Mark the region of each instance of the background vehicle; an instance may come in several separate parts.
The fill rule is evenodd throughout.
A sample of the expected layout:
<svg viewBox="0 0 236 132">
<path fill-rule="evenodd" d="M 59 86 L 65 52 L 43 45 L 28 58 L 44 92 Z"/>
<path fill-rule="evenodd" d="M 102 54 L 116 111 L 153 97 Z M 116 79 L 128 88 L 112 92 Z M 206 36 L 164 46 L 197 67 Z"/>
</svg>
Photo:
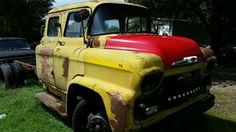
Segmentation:
<svg viewBox="0 0 236 132">
<path fill-rule="evenodd" d="M 21 38 L 16 38 L 10 37 L 12 38 L 0 38 L 0 86 L 3 87 L 18 87 L 23 85 L 24 84 L 24 80 L 27 74 L 26 73 L 31 71 L 26 70 L 21 66 L 21 64 L 26 63 L 26 66 L 24 67 L 27 67 L 27 65 L 35 65 L 35 55 L 34 50 L 32 50 L 25 39 Z"/>
<path fill-rule="evenodd" d="M 103 2 L 85 2 L 54 9 L 49 12 L 46 22 L 44 34 L 40 44 L 36 47 L 36 59 L 37 73 L 38 77 L 43 84 L 46 90 L 36 95 L 39 100 L 49 107 L 55 110 L 64 117 L 71 118 L 74 131 L 106 131 L 123 132 L 149 126 L 185 108 L 193 108 L 202 112 L 206 111 L 214 105 L 214 96 L 210 94 L 211 78 L 211 72 L 214 65 L 215 58 L 212 50 L 204 48 L 200 48 L 195 41 L 187 38 L 172 36 L 160 36 L 151 32 L 151 17 L 148 9 L 142 6 L 127 3 Z"/>
</svg>

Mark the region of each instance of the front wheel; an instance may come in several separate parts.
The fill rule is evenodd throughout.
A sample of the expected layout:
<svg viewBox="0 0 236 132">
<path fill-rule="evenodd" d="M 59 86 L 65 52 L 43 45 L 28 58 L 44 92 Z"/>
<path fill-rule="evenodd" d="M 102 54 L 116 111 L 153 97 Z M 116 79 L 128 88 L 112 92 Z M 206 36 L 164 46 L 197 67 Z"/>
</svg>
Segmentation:
<svg viewBox="0 0 236 132">
<path fill-rule="evenodd" d="M 98 108 L 87 101 L 83 99 L 77 104 L 77 105 L 73 113 L 72 122 L 74 132 L 111 132 L 110 129 L 109 125 L 106 119 L 106 117 L 102 109 L 100 108 Z"/>
</svg>

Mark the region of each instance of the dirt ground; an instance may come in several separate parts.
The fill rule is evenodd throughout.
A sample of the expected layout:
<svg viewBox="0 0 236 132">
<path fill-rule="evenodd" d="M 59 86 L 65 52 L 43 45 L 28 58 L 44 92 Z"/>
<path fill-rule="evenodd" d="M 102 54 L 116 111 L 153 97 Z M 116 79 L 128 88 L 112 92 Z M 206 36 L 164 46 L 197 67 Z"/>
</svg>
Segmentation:
<svg viewBox="0 0 236 132">
<path fill-rule="evenodd" d="M 229 120 L 234 121 L 236 122 L 236 81 L 224 80 L 216 80 L 213 82 L 212 93 L 216 96 L 215 105 L 209 112 L 211 114 L 218 117 L 220 116 L 221 118 Z"/>
</svg>

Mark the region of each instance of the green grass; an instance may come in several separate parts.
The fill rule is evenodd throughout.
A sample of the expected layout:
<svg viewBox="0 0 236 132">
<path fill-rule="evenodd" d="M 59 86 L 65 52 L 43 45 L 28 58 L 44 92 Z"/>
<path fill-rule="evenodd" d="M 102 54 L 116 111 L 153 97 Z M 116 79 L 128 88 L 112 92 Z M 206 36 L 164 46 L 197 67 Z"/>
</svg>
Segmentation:
<svg viewBox="0 0 236 132">
<path fill-rule="evenodd" d="M 7 114 L 6 118 L 0 121 L 0 132 L 48 132 L 46 131 L 55 132 L 68 132 L 72 131 L 71 127 L 67 125 L 66 120 L 62 118 L 55 112 L 47 108 L 38 101 L 34 96 L 37 93 L 44 90 L 37 81 L 29 81 L 24 88 L 14 89 L 7 89 L 0 88 L 0 114 Z M 154 132 L 160 129 L 163 132 L 200 132 L 236 132 L 236 78 L 234 78 L 236 73 L 236 68 L 216 68 L 214 74 L 214 79 L 219 83 L 215 83 L 212 92 L 216 97 L 216 105 L 210 110 L 202 116 L 192 117 L 182 117 L 174 119 L 169 120 L 163 123 L 158 124 L 151 127 L 146 130 L 148 132 Z"/>
<path fill-rule="evenodd" d="M 7 89 L 0 88 L 0 114 L 6 114 L 6 118 L 2 120 L 0 120 L 0 131 L 3 132 L 49 132 L 47 131 L 54 132 L 70 132 L 71 128 L 67 126 L 62 121 L 66 121 L 61 118 L 55 113 L 51 111 L 45 107 L 34 97 L 35 93 L 39 92 L 43 90 L 36 82 L 36 85 L 31 82 L 31 85 L 29 82 L 26 87 L 17 89 L 11 89 L 5 90 Z"/>
</svg>

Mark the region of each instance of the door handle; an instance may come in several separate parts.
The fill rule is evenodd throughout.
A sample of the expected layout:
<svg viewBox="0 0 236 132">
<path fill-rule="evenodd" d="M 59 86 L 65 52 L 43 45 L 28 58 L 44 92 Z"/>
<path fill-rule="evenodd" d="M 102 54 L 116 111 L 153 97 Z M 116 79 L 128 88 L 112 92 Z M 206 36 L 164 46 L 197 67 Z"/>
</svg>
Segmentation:
<svg viewBox="0 0 236 132">
<path fill-rule="evenodd" d="M 61 46 L 64 46 L 65 44 L 65 42 L 61 41 L 56 42 Z"/>
</svg>

